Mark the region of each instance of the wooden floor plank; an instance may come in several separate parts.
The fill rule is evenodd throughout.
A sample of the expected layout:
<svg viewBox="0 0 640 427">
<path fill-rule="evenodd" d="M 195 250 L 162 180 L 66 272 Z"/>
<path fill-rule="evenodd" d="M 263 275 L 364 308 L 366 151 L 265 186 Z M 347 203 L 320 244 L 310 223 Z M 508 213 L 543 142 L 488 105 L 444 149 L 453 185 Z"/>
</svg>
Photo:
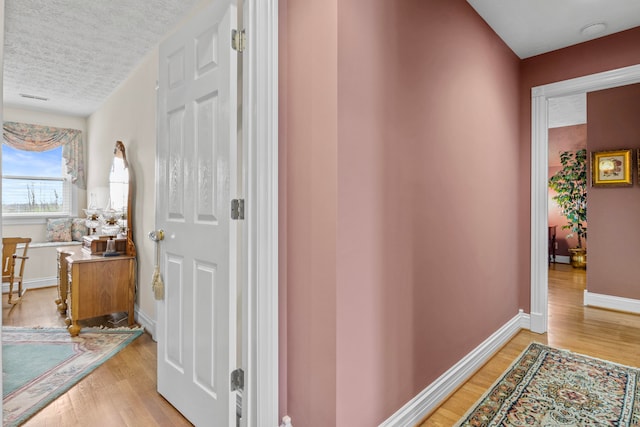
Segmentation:
<svg viewBox="0 0 640 427">
<path fill-rule="evenodd" d="M 64 427 L 93 426 L 97 427 L 126 426 L 137 427 L 156 426 L 179 427 L 192 425 L 156 391 L 156 344 L 148 333 L 143 334 L 65 393 L 26 422 L 24 427 Z M 6 306 L 6 294 L 3 305 L 3 325 L 13 326 L 48 327 L 65 327 L 64 318 L 58 314 L 54 302 L 56 295 L 56 288 L 45 288 L 28 291 L 21 302 L 12 308 Z M 88 326 L 99 324 L 109 325 L 109 316 L 86 323 Z"/>
</svg>

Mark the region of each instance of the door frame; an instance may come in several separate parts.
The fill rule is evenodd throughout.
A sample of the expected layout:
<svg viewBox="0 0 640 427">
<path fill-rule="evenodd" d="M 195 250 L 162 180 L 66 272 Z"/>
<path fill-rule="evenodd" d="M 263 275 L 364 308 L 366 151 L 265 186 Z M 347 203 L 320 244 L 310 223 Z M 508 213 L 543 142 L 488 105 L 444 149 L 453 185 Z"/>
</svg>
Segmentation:
<svg viewBox="0 0 640 427">
<path fill-rule="evenodd" d="M 535 87 L 531 89 L 531 236 L 531 249 L 530 257 L 531 273 L 530 330 L 537 333 L 545 333 L 548 328 L 548 243 L 547 239 L 548 215 L 548 99 L 558 97 L 612 88 L 636 83 L 640 83 L 640 64 L 576 78 Z"/>
<path fill-rule="evenodd" d="M 243 119 L 242 134 L 246 197 L 243 242 L 247 252 L 243 288 L 243 320 L 247 334 L 243 347 L 243 364 L 247 373 L 245 380 L 246 391 L 244 395 L 246 415 L 243 419 L 243 426 L 270 426 L 279 425 L 278 414 L 279 382 L 278 327 L 278 246 L 278 0 L 238 0 L 243 2 L 243 20 L 246 31 L 246 49 L 243 55 Z"/>
<path fill-rule="evenodd" d="M 246 426 L 271 426 L 278 424 L 278 193 L 278 0 L 242 0 L 244 4 L 244 23 L 247 30 L 248 48 L 246 52 L 245 69 L 248 76 L 247 89 L 243 96 L 246 107 L 243 119 L 251 131 L 244 131 L 245 154 L 248 164 L 247 197 L 248 201 L 247 238 L 250 244 L 249 274 L 247 284 L 250 307 L 255 306 L 255 313 L 250 312 L 248 348 L 249 359 L 248 374 L 248 384 L 255 397 L 248 399 Z M 4 41 L 4 18 L 0 22 L 0 41 Z M 0 0 L 0 17 L 4 17 L 4 0 Z M 3 43 L 0 43 L 0 65 L 3 57 Z M 0 66 L 0 94 L 2 91 L 2 70 Z M 2 106 L 0 106 L 0 119 L 2 116 Z M 0 367 L 3 358 L 0 353 Z M 3 225 L 0 217 L 0 230 Z"/>
</svg>

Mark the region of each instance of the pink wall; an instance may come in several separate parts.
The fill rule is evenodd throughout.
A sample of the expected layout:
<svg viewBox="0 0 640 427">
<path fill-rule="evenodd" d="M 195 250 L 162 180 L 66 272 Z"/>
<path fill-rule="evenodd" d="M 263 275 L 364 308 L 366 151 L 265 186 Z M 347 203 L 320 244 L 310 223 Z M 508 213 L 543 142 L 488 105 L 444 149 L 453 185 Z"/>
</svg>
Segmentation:
<svg viewBox="0 0 640 427">
<path fill-rule="evenodd" d="M 362 0 L 339 3 L 339 26 L 338 263 L 338 426 L 373 426 L 384 420 L 517 313 L 516 258 L 519 248 L 516 216 L 518 143 L 518 60 L 465 2 L 409 0 L 398 2 Z"/>
<path fill-rule="evenodd" d="M 292 415 L 296 426 L 372 426 L 384 420 L 517 313 L 517 308 L 529 309 L 530 87 L 640 62 L 640 33 L 638 29 L 520 62 L 463 0 L 406 0 L 398 3 L 381 0 L 281 0 L 280 35 L 281 289 L 281 412 Z"/>
<path fill-rule="evenodd" d="M 520 97 L 520 138 L 521 144 L 519 197 L 516 201 L 519 211 L 521 234 L 530 229 L 530 168 L 531 158 L 530 154 L 531 140 L 531 88 L 537 86 L 637 64 L 640 64 L 640 32 L 640 27 L 549 53 L 526 59 L 521 62 Z M 520 275 L 520 305 L 526 311 L 530 311 L 530 238 L 525 235 L 527 250 L 519 255 Z M 589 250 L 594 249 L 590 245 Z"/>
<path fill-rule="evenodd" d="M 637 216 L 640 211 L 640 189 L 637 182 L 636 158 L 634 149 L 633 166 L 633 174 L 634 186 L 613 188 L 590 187 L 588 193 L 589 245 L 587 279 L 588 291 L 596 293 L 636 299 L 640 299 L 640 288 L 637 281 L 640 276 L 640 264 L 637 257 L 640 252 L 640 223 Z M 590 152 L 627 148 L 640 149 L 640 84 L 636 84 L 617 88 L 593 92 L 587 95 L 588 135 L 588 147 Z"/>
<path fill-rule="evenodd" d="M 548 136 L 549 158 L 549 178 L 561 169 L 560 156 L 560 152 L 569 151 L 575 152 L 581 149 L 586 149 L 587 143 L 587 124 L 580 124 L 549 129 Z M 567 237 L 572 232 L 561 228 L 568 223 L 560 208 L 552 198 L 557 193 L 549 188 L 548 215 L 548 221 L 549 225 L 556 225 L 556 239 L 558 244 L 556 255 L 565 256 L 570 256 L 568 249 L 577 247 L 577 238 L 575 235 L 571 237 Z M 583 238 L 583 247 L 586 247 L 586 242 Z"/>
<path fill-rule="evenodd" d="M 280 83 L 280 136 L 281 142 L 280 163 L 284 173 L 281 177 L 279 191 L 282 196 L 280 226 L 281 287 L 280 302 L 282 307 L 281 334 L 285 341 L 281 346 L 281 368 L 287 375 L 281 378 L 281 389 L 286 390 L 286 396 L 281 396 L 281 411 L 292 416 L 296 426 L 335 426 L 336 414 L 336 244 L 337 184 L 337 0 L 286 0 L 280 2 Z"/>
<path fill-rule="evenodd" d="M 372 426 L 382 422 L 518 312 L 519 258 L 527 249 L 517 203 L 520 177 L 518 135 L 518 60 L 464 0 L 450 0 L 389 2 L 385 0 L 287 0 L 281 2 L 281 182 L 281 302 L 286 309 L 281 319 L 281 366 L 281 411 L 292 415 L 295 426 Z"/>
<path fill-rule="evenodd" d="M 288 52 L 289 33 L 287 25 L 282 25 L 288 21 L 287 0 L 280 0 L 278 13 L 279 29 L 278 48 L 279 52 L 278 61 L 279 83 L 279 114 L 278 118 L 279 140 L 278 167 L 278 203 L 279 219 L 278 223 L 279 231 L 278 241 L 279 249 L 278 267 L 279 285 L 278 293 L 279 313 L 278 349 L 279 361 L 279 408 L 281 417 L 288 413 L 288 336 L 287 332 L 288 326 L 288 299 L 287 295 L 288 269 L 287 257 L 288 249 L 287 243 L 288 239 L 288 199 L 287 184 L 288 180 L 287 149 L 288 120 L 286 113 L 288 109 Z"/>
</svg>

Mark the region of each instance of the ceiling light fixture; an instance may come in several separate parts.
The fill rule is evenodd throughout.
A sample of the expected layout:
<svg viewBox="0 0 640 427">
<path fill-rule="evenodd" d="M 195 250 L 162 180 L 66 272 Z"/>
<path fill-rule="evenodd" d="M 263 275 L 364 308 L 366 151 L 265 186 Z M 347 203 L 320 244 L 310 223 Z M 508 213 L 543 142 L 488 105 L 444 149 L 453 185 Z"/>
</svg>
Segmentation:
<svg viewBox="0 0 640 427">
<path fill-rule="evenodd" d="M 42 97 L 40 96 L 27 94 L 21 93 L 19 95 L 24 98 L 27 98 L 42 101 L 47 101 L 50 99 L 48 98 Z"/>
<path fill-rule="evenodd" d="M 601 34 L 606 30 L 607 26 L 605 23 L 601 22 L 600 23 L 596 23 L 590 24 L 586 26 L 581 29 L 581 34 L 586 37 L 592 37 Z"/>
</svg>

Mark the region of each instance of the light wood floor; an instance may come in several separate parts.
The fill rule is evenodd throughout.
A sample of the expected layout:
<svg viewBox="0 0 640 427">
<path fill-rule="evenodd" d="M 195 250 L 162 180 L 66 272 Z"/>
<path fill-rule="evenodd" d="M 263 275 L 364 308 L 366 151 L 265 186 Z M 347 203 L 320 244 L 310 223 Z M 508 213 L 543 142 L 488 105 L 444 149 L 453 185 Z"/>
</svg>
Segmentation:
<svg viewBox="0 0 640 427">
<path fill-rule="evenodd" d="M 62 427 L 93 426 L 97 427 L 128 426 L 136 427 L 155 426 L 192 426 L 186 419 L 156 392 L 156 344 L 148 333 L 145 333 L 78 383 L 67 392 L 35 415 L 23 425 L 27 427 L 43 426 Z M 6 295 L 3 295 L 3 325 L 20 326 L 64 327 L 63 317 L 59 315 L 53 301 L 56 297 L 55 287 L 34 290 L 30 290 L 24 295 L 21 303 L 9 310 L 6 304 Z M 100 321 L 109 327 L 108 317 Z"/>
<path fill-rule="evenodd" d="M 531 342 L 535 341 L 627 365 L 640 366 L 640 316 L 582 306 L 582 298 L 586 280 L 585 273 L 565 265 L 556 264 L 551 266 L 549 274 L 549 333 L 541 335 L 522 330 L 466 383 L 425 420 L 421 426 L 435 426 L 450 427 L 467 411 L 524 349 Z M 75 426 L 136 426 L 191 426 L 188 421 L 156 392 L 156 344 L 148 334 L 144 334 L 23 425 L 27 427 L 42 426 L 68 427 Z M 10 312 L 3 304 L 3 325 L 57 327 L 64 326 L 63 318 L 57 314 L 53 301 L 57 295 L 54 288 L 27 291 L 23 301 Z"/>
<path fill-rule="evenodd" d="M 585 271 L 573 269 L 569 265 L 552 264 L 549 271 L 549 318 L 548 333 L 542 335 L 522 330 L 460 388 L 420 425 L 450 427 L 465 414 L 521 352 L 533 341 L 626 365 L 640 367 L 640 316 L 636 315 L 588 307 L 584 307 L 582 303 L 586 280 Z"/>
</svg>

